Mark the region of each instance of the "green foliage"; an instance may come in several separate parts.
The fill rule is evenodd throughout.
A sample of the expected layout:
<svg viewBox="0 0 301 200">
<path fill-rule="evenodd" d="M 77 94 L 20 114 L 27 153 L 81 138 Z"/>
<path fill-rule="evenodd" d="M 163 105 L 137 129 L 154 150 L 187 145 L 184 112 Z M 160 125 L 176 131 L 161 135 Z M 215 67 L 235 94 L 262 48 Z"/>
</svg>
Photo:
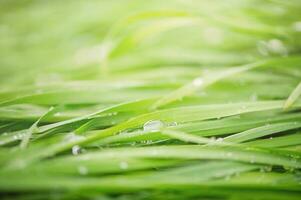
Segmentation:
<svg viewBox="0 0 301 200">
<path fill-rule="evenodd" d="M 301 4 L 300 0 L 280 1 L 276 0 L 264 1 L 255 0 L 205 1 L 170 1 L 106 0 L 70 1 L 1 0 L 0 5 L 0 191 L 1 199 L 98 199 L 103 200 L 118 199 L 122 200 L 149 199 L 251 199 L 301 199 L 301 103 L 300 99 L 301 89 Z"/>
</svg>

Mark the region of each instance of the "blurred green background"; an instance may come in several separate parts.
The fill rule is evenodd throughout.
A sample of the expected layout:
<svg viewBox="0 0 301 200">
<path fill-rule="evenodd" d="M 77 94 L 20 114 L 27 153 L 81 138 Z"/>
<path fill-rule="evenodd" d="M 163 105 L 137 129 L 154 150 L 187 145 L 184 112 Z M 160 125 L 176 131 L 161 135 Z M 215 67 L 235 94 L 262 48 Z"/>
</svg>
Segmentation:
<svg viewBox="0 0 301 200">
<path fill-rule="evenodd" d="M 242 64 L 266 57 L 294 55 L 300 53 L 300 11 L 301 5 L 300 1 L 283 1 L 271 0 L 267 1 L 255 0 L 205 1 L 183 0 L 161 1 L 115 0 L 111 1 L 87 0 L 38 1 L 26 0 L 0 0 L 0 78 L 2 89 L 13 85 L 36 84 L 52 81 L 59 81 L 102 78 L 106 72 L 100 70 L 103 56 L 107 50 L 104 44 L 105 38 L 112 38 L 109 40 L 115 42 L 127 36 L 127 41 L 120 45 L 107 64 L 110 73 L 117 74 L 129 69 L 135 70 L 150 67 L 161 67 L 182 65 L 191 66 L 224 66 Z M 117 24 L 124 27 L 119 29 Z"/>
</svg>

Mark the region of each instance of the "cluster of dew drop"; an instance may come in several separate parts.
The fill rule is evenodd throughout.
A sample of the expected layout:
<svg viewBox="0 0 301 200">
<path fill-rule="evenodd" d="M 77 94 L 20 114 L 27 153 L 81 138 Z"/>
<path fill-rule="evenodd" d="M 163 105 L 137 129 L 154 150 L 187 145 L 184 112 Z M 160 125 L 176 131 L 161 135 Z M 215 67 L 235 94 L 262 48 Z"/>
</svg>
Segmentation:
<svg viewBox="0 0 301 200">
<path fill-rule="evenodd" d="M 268 164 L 268 166 L 264 166 L 259 169 L 261 173 L 262 172 L 271 172 L 273 168 L 271 167 L 273 166 L 269 166 Z"/>
<path fill-rule="evenodd" d="M 13 136 L 13 139 L 16 140 L 22 140 L 23 138 L 26 134 L 27 133 L 21 132 L 23 133 L 18 133 Z"/>
</svg>

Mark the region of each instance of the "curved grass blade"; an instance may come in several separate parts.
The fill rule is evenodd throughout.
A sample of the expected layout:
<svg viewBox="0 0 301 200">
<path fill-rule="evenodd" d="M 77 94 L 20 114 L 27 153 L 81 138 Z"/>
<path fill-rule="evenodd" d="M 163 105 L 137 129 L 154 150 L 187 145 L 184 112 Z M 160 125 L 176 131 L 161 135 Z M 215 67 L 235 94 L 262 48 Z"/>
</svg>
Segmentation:
<svg viewBox="0 0 301 200">
<path fill-rule="evenodd" d="M 301 81 L 297 86 L 292 92 L 286 101 L 283 108 L 286 109 L 287 109 L 292 106 L 299 97 L 301 94 Z"/>
</svg>

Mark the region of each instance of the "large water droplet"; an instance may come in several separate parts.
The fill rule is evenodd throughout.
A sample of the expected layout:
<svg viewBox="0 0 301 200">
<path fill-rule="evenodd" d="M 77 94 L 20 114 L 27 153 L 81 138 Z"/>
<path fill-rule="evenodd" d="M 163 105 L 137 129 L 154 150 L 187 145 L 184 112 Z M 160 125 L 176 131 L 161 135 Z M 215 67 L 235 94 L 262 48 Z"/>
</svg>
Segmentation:
<svg viewBox="0 0 301 200">
<path fill-rule="evenodd" d="M 158 120 L 153 120 L 146 122 L 143 126 L 143 130 L 145 131 L 149 131 L 153 132 L 158 131 L 164 127 L 164 123 L 162 121 Z"/>
</svg>

